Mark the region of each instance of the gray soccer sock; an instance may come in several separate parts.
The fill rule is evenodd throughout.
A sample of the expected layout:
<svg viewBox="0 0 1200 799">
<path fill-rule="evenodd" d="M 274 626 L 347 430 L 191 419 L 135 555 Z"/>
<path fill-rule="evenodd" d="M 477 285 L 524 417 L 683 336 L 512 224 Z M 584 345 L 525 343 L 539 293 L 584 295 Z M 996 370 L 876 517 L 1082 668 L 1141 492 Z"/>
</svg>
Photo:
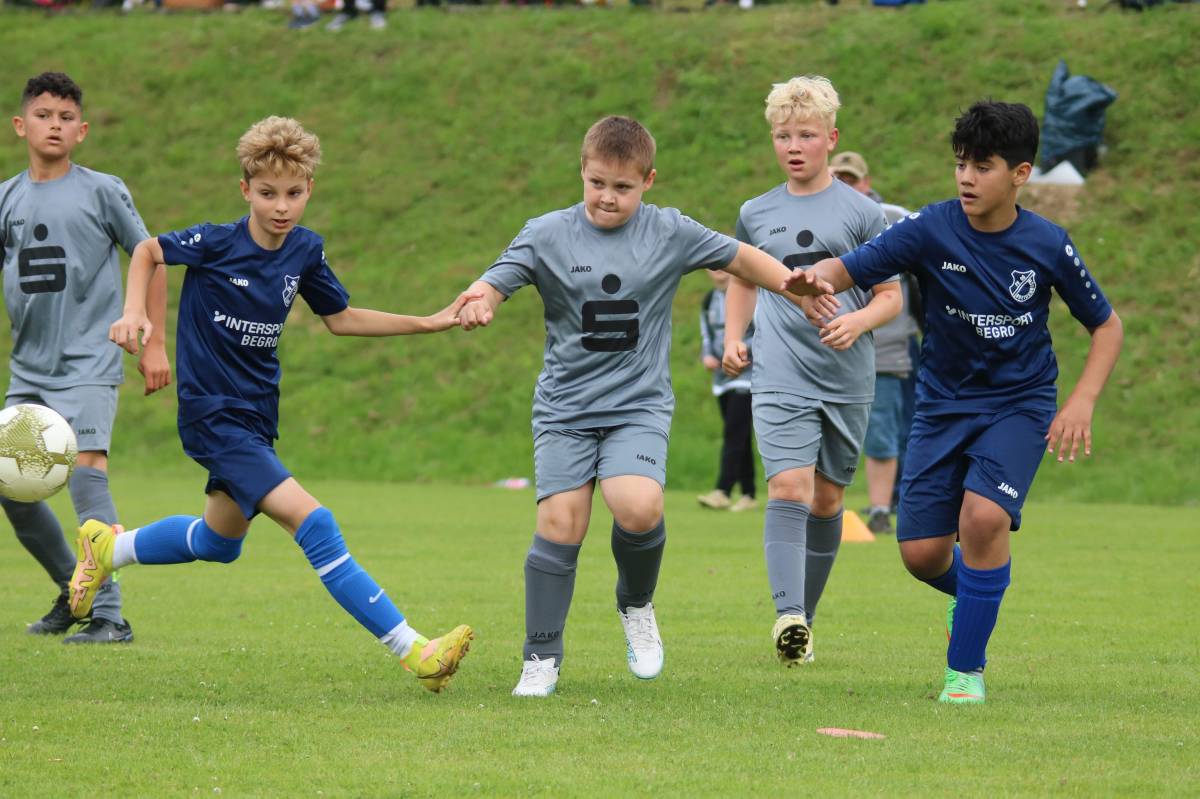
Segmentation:
<svg viewBox="0 0 1200 799">
<path fill-rule="evenodd" d="M 563 655 L 562 635 L 573 594 L 578 556 L 581 546 L 551 542 L 535 533 L 524 566 L 525 579 L 526 639 L 523 649 L 524 660 L 529 660 L 534 653 L 541 659 L 555 658 L 555 666 L 561 666 Z"/>
<path fill-rule="evenodd" d="M 822 595 L 833 567 L 841 541 L 843 513 L 840 509 L 834 516 L 825 518 L 810 516 L 807 526 L 805 596 L 805 605 L 808 611 L 808 619 L 811 626 L 819 600 Z"/>
<path fill-rule="evenodd" d="M 0 502 L 20 542 L 41 565 L 65 596 L 76 562 L 76 557 L 67 543 L 60 524 L 50 507 L 44 502 L 26 503 L 0 498 Z"/>
<path fill-rule="evenodd" d="M 805 614 L 805 562 L 806 535 L 810 510 L 809 504 L 784 499 L 769 499 L 766 508 L 764 527 L 764 548 L 770 587 L 778 615 L 791 614 Z"/>
<path fill-rule="evenodd" d="M 625 614 L 630 607 L 642 607 L 652 601 L 658 580 L 665 543 L 665 516 L 654 528 L 642 533 L 633 533 L 626 530 L 614 521 L 612 527 L 611 548 L 617 568 L 616 598 L 618 610 Z"/>
<path fill-rule="evenodd" d="M 86 466 L 77 466 L 72 474 L 68 485 L 74 507 L 80 524 L 89 519 L 95 519 L 109 525 L 117 524 L 117 513 L 109 488 L 108 474 L 103 470 Z M 100 587 L 93 604 L 92 617 L 111 621 L 118 624 L 123 622 L 121 610 L 121 592 L 118 580 L 115 574 Z"/>
</svg>

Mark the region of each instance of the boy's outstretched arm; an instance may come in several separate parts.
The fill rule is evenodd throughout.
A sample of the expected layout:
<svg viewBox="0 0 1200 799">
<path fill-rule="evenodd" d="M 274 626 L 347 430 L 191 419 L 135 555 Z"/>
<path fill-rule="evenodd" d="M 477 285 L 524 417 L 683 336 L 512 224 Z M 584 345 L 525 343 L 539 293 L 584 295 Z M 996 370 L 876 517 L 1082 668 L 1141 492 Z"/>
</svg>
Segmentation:
<svg viewBox="0 0 1200 799">
<path fill-rule="evenodd" d="M 447 307 L 432 315 L 422 317 L 396 314 L 370 309 L 349 307 L 337 313 L 321 317 L 328 330 L 335 335 L 344 336 L 377 337 L 440 332 L 460 325 L 459 312 L 469 301 L 481 299 L 481 294 L 468 292 L 461 294 Z"/>
<path fill-rule="evenodd" d="M 1095 404 L 1117 361 L 1123 342 L 1123 326 L 1117 314 L 1114 310 L 1107 320 L 1097 327 L 1089 330 L 1091 342 L 1083 371 L 1075 387 L 1053 420 L 1046 437 L 1050 454 L 1058 450 L 1057 461 L 1062 462 L 1065 456 L 1068 461 L 1073 462 L 1081 442 L 1085 456 L 1091 455 L 1091 425 Z"/>
<path fill-rule="evenodd" d="M 161 287 L 162 315 L 157 325 L 147 316 L 148 294 L 156 269 L 164 269 L 165 263 L 162 248 L 157 238 L 151 237 L 140 242 L 135 248 L 131 257 L 126 284 L 126 298 L 122 317 L 111 325 L 108 337 L 131 354 L 137 354 L 139 350 L 139 332 L 141 336 L 141 343 L 149 346 L 153 335 L 164 325 L 166 288 L 164 275 Z M 154 313 L 158 315 L 159 308 Z"/>
<path fill-rule="evenodd" d="M 166 315 L 167 291 L 166 266 L 157 263 L 150 280 L 148 294 L 147 314 L 152 328 L 138 365 L 138 371 L 143 375 L 145 383 L 144 395 L 149 395 L 170 384 L 171 380 L 170 365 L 166 350 Z"/>
<path fill-rule="evenodd" d="M 734 378 L 750 365 L 749 350 L 744 340 L 745 332 L 753 316 L 756 305 L 757 287 L 735 276 L 730 279 L 725 298 L 726 308 L 724 344 L 724 352 L 722 366 L 726 374 Z"/>
<path fill-rule="evenodd" d="M 835 293 L 835 289 L 811 269 L 807 270 L 800 269 L 792 270 L 767 253 L 743 242 L 739 246 L 737 253 L 732 261 L 723 269 L 731 275 L 776 293 L 788 292 L 798 296 L 812 296 Z"/>
<path fill-rule="evenodd" d="M 834 294 L 847 290 L 855 284 L 840 258 L 836 257 L 822 260 L 806 270 L 794 270 L 786 280 L 782 288 L 786 290 L 801 294 L 815 294 L 823 292 L 803 291 L 797 291 L 793 284 L 820 281 L 833 289 L 822 293 Z"/>
<path fill-rule="evenodd" d="M 463 294 L 479 295 L 477 299 L 473 299 L 465 304 L 459 315 L 459 325 L 465 330 L 471 330 L 477 327 L 488 325 L 492 320 L 499 305 L 506 299 L 505 295 L 493 286 L 485 281 L 477 280 Z"/>
</svg>

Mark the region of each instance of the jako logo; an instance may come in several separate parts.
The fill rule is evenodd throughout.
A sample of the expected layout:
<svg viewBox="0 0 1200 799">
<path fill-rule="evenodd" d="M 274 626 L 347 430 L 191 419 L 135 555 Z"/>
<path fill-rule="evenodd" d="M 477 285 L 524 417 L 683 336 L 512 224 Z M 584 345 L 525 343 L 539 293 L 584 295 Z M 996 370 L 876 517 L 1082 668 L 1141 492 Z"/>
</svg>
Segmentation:
<svg viewBox="0 0 1200 799">
<path fill-rule="evenodd" d="M 657 465 L 656 460 L 643 454 L 639 454 L 635 455 L 637 460 L 647 462 L 653 465 Z"/>
<path fill-rule="evenodd" d="M 941 269 L 944 271 L 952 271 L 960 273 L 965 273 L 968 271 L 966 267 L 962 265 L 949 262 L 943 262 Z"/>
<path fill-rule="evenodd" d="M 1004 481 L 996 489 L 1014 499 L 1018 498 L 1019 492 Z"/>
<path fill-rule="evenodd" d="M 249 287 L 249 280 L 244 278 L 230 277 L 229 280 L 232 284 L 241 287 Z"/>
<path fill-rule="evenodd" d="M 573 273 L 589 273 L 592 271 L 592 267 L 589 265 L 572 265 L 570 272 Z"/>
</svg>

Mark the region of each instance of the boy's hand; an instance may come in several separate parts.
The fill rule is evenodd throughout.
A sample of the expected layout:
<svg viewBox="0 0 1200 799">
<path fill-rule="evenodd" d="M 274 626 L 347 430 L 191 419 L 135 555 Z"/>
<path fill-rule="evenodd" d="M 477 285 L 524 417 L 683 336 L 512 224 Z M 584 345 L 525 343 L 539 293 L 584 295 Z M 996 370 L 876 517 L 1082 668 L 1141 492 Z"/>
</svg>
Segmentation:
<svg viewBox="0 0 1200 799">
<path fill-rule="evenodd" d="M 837 351 L 844 351 L 850 348 L 867 329 L 859 313 L 850 313 L 833 319 L 820 329 L 820 339 L 823 344 Z"/>
<path fill-rule="evenodd" d="M 836 293 L 832 285 L 819 277 L 815 273 L 796 267 L 785 280 L 780 290 L 800 296 L 832 295 Z"/>
<path fill-rule="evenodd" d="M 460 326 L 461 322 L 460 316 L 464 307 L 469 303 L 483 299 L 483 295 L 479 293 L 471 293 L 464 291 L 448 306 L 429 318 L 434 331 L 439 332 L 454 327 Z"/>
<path fill-rule="evenodd" d="M 1074 462 L 1081 442 L 1084 456 L 1091 456 L 1091 424 L 1094 408 L 1094 402 L 1070 396 L 1053 420 L 1045 438 L 1048 443 L 1048 452 L 1052 454 L 1058 449 L 1057 462 L 1063 462 L 1065 455 L 1068 462 Z M 1068 444 L 1070 448 L 1067 453 Z"/>
<path fill-rule="evenodd" d="M 144 396 L 148 396 L 156 391 L 169 385 L 171 381 L 171 374 L 169 362 L 164 347 L 146 346 L 138 365 L 138 371 L 143 375 L 145 382 Z"/>
<path fill-rule="evenodd" d="M 824 328 L 837 316 L 838 302 L 833 295 L 820 295 L 816 296 L 802 296 L 797 301 L 807 320 L 813 325 L 819 328 Z"/>
<path fill-rule="evenodd" d="M 726 346 L 722 363 L 723 368 L 726 374 L 731 377 L 736 377 L 750 365 L 749 350 L 744 341 L 730 341 Z"/>
<path fill-rule="evenodd" d="M 702 358 L 702 363 L 705 369 L 711 372 L 716 371 L 721 365 L 721 361 L 711 355 L 706 354 Z"/>
<path fill-rule="evenodd" d="M 482 295 L 474 295 L 472 299 L 468 300 L 462 307 L 458 315 L 458 324 L 466 331 L 472 330 L 478 327 L 488 325 L 494 316 L 493 312 L 489 304 L 482 299 Z"/>
<path fill-rule="evenodd" d="M 152 324 L 144 313 L 127 313 L 110 327 L 109 339 L 133 355 L 139 352 L 139 330 L 141 334 L 141 343 L 145 344 L 149 341 L 153 328 Z"/>
</svg>

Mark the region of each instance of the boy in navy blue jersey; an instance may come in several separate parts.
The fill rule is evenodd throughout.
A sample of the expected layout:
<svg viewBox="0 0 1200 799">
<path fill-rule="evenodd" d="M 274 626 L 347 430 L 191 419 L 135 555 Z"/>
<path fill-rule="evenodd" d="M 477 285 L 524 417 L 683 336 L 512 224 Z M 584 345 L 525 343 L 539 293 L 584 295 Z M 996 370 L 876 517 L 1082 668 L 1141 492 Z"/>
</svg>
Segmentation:
<svg viewBox="0 0 1200 799">
<path fill-rule="evenodd" d="M 413 317 L 351 307 L 346 292 L 326 262 L 322 237 L 298 224 L 311 195 L 312 175 L 320 157 L 318 138 L 291 119 L 270 117 L 252 126 L 238 143 L 243 193 L 251 213 L 236 223 L 217 225 L 207 223 L 140 242 L 130 263 L 124 316 L 112 325 L 109 338 L 131 352 L 137 352 L 139 332 L 148 337 L 153 328 L 146 316 L 147 283 L 158 263 L 188 266 L 181 293 L 177 345 L 180 438 L 186 453 L 209 472 L 204 516 L 172 516 L 128 533 L 93 520 L 80 527 L 78 561 L 70 586 L 70 607 L 76 618 L 87 614 L 99 586 L 113 569 L 134 563 L 161 564 L 200 560 L 230 563 L 238 557 L 252 517 L 263 512 L 292 535 L 335 600 L 402 660 L 426 689 L 437 692 L 445 686 L 468 649 L 472 631 L 464 624 L 432 642 L 413 630 L 383 590 L 350 556 L 333 515 L 301 487 L 281 463 L 272 446 L 277 432 L 280 368 L 275 349 L 293 301 L 299 294 L 334 335 L 385 336 L 435 332 L 457 325 L 457 313 L 470 294 L 430 317 Z"/>
<path fill-rule="evenodd" d="M 1029 177 L 1038 144 L 1037 120 L 1025 105 L 986 101 L 977 103 L 957 119 L 952 138 L 959 198 L 925 207 L 846 256 L 819 261 L 811 270 L 840 290 L 855 284 L 865 287 L 899 271 L 913 271 L 920 281 L 926 322 L 916 408 L 902 479 L 897 531 L 903 563 L 913 575 L 952 597 L 947 619 L 949 642 L 942 703 L 983 703 L 985 652 L 1010 575 L 1010 532 L 1019 529 L 1021 508 L 1045 450 L 1073 462 L 1080 448 L 1090 456 L 1093 407 L 1118 357 L 1123 337 L 1121 322 L 1063 229 L 1015 204 L 1018 190 Z M 1091 335 L 1090 349 L 1077 386 L 1056 414 L 1056 361 L 1047 324 L 1052 286 Z M 837 305 L 832 296 L 814 300 L 815 316 L 830 315 Z"/>
</svg>

